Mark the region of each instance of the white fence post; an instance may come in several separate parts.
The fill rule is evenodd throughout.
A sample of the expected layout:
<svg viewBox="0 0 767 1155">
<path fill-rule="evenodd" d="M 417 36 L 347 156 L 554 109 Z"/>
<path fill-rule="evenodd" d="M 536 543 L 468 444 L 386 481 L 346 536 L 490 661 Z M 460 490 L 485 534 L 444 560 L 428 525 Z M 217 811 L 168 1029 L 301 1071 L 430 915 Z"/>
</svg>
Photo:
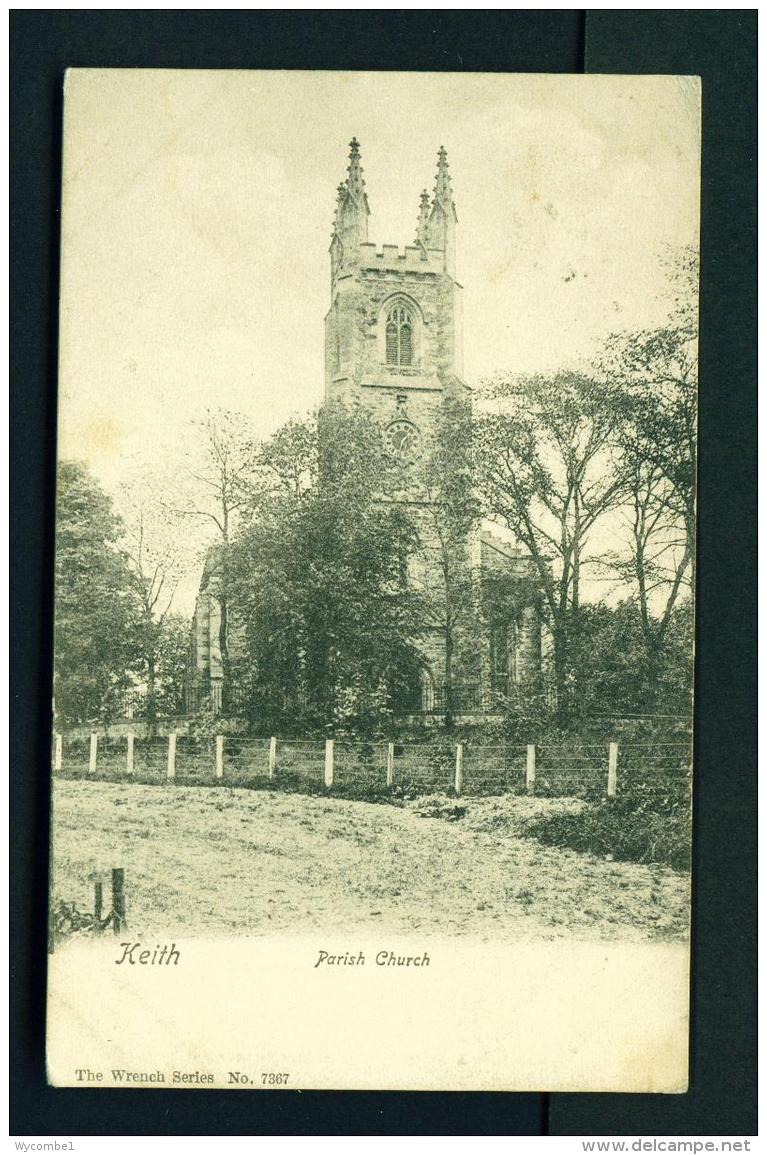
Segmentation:
<svg viewBox="0 0 767 1155">
<path fill-rule="evenodd" d="M 615 798 L 617 794 L 617 781 L 618 759 L 619 746 L 617 742 L 612 742 L 609 744 L 608 765 L 607 798 Z"/>
<path fill-rule="evenodd" d="M 217 779 L 223 778 L 224 766 L 223 762 L 224 748 L 224 735 L 217 735 L 215 741 L 215 775 Z"/>
<path fill-rule="evenodd" d="M 54 770 L 58 771 L 62 769 L 62 760 L 63 742 L 61 733 L 55 733 Z"/>
<path fill-rule="evenodd" d="M 529 794 L 533 794 L 535 789 L 536 769 L 536 748 L 535 744 L 527 744 L 526 772 L 526 789 Z"/>
<path fill-rule="evenodd" d="M 456 746 L 455 779 L 454 785 L 456 795 L 460 796 L 462 792 L 464 783 L 463 760 L 463 744 L 459 742 Z"/>
<path fill-rule="evenodd" d="M 89 773 L 96 773 L 97 761 L 98 739 L 98 734 L 94 732 L 90 736 Z"/>
<path fill-rule="evenodd" d="M 275 775 L 277 750 L 277 741 L 276 737 L 271 737 L 269 743 L 268 766 L 268 778 L 273 779 Z"/>
<path fill-rule="evenodd" d="M 386 784 L 387 788 L 392 787 L 394 780 L 394 743 L 388 743 L 387 750 L 386 779 Z"/>
<path fill-rule="evenodd" d="M 174 779 L 176 774 L 176 752 L 177 734 L 173 732 L 169 734 L 168 745 L 167 770 L 167 779 Z"/>
<path fill-rule="evenodd" d="M 327 739 L 325 746 L 324 779 L 325 787 L 329 789 L 332 788 L 334 775 L 334 739 Z"/>
<path fill-rule="evenodd" d="M 126 772 L 130 774 L 134 772 L 134 747 L 135 735 L 132 733 L 128 733 L 127 738 Z"/>
</svg>

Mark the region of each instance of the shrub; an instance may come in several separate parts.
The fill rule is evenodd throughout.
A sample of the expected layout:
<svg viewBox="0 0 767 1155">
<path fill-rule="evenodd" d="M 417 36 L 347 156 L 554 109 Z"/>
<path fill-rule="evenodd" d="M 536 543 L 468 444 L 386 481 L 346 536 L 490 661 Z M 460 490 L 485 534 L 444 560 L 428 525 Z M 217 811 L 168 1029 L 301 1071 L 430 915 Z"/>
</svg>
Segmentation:
<svg viewBox="0 0 767 1155">
<path fill-rule="evenodd" d="M 87 935 L 96 933 L 102 929 L 102 925 L 98 923 L 93 913 L 79 911 L 73 902 L 67 902 L 62 899 L 57 899 L 52 905 L 49 917 L 50 921 L 49 928 L 54 941 L 59 941 L 74 935 Z"/>
<path fill-rule="evenodd" d="M 521 832 L 524 836 L 536 838 L 544 844 L 622 860 L 666 865 L 678 871 L 689 871 L 691 862 L 690 813 L 685 791 L 679 787 L 669 787 L 661 792 L 646 786 L 638 786 L 620 797 L 591 804 L 578 813 L 559 813 L 535 819 L 525 824 Z"/>
<path fill-rule="evenodd" d="M 437 818 L 452 822 L 456 821 L 464 817 L 466 813 L 466 807 L 458 804 L 447 796 L 428 796 L 421 799 L 415 809 L 415 813 L 420 817 L 429 818 Z"/>
</svg>

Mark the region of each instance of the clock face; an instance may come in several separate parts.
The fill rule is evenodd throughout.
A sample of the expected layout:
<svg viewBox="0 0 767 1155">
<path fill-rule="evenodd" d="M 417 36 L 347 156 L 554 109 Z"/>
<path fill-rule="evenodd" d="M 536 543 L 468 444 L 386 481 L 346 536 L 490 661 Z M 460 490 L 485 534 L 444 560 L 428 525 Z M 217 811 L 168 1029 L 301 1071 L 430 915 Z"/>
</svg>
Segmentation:
<svg viewBox="0 0 767 1155">
<path fill-rule="evenodd" d="M 402 464 L 410 464 L 420 455 L 422 440 L 419 428 L 409 421 L 400 419 L 394 421 L 387 426 L 384 435 L 384 445 L 387 452 Z"/>
</svg>

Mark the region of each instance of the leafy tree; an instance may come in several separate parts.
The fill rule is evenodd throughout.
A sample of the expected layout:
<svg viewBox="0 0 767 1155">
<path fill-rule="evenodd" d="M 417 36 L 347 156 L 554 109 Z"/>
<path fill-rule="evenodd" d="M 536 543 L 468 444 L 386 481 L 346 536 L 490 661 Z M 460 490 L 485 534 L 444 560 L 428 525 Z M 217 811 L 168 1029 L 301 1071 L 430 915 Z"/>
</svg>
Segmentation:
<svg viewBox="0 0 767 1155">
<path fill-rule="evenodd" d="M 467 401 L 447 397 L 442 403 L 438 412 L 433 439 L 420 474 L 426 499 L 421 520 L 421 546 L 428 563 L 424 572 L 415 574 L 416 583 L 428 620 L 437 626 L 444 639 L 444 656 L 445 728 L 452 729 L 455 710 L 455 680 L 454 661 L 458 637 L 462 628 L 479 615 L 479 589 L 468 552 L 470 536 L 480 523 L 481 510 L 476 487 L 474 428 L 471 407 Z"/>
<path fill-rule="evenodd" d="M 288 484 L 259 497 L 249 520 L 237 537 L 230 554 L 231 591 L 247 654 L 244 690 L 256 725 L 289 728 L 298 722 L 315 727 L 335 727 L 367 732 L 381 727 L 408 677 L 418 672 L 419 659 L 412 642 L 417 629 L 416 603 L 407 585 L 407 559 L 414 546 L 412 527 L 400 508 L 381 505 L 379 485 L 387 467 L 382 458 L 380 432 L 367 415 L 328 407 L 314 426 L 321 484 L 308 488 Z M 311 431 L 299 437 L 294 426 L 289 440 L 303 460 Z M 282 476 L 296 475 L 282 462 Z"/>
<path fill-rule="evenodd" d="M 154 654 L 155 676 L 155 693 L 154 698 L 157 717 L 172 717 L 184 713 L 184 695 L 186 686 L 189 646 L 189 620 L 182 615 L 168 612 L 162 622 L 162 626 L 156 641 Z"/>
<path fill-rule="evenodd" d="M 506 525 L 529 552 L 541 593 L 541 609 L 553 639 L 557 707 L 562 720 L 572 710 L 569 644 L 581 607 L 581 580 L 583 568 L 589 558 L 589 538 L 598 521 L 621 502 L 626 488 L 622 462 L 616 450 L 616 434 L 622 415 L 612 403 L 611 391 L 604 381 L 568 370 L 551 377 L 498 378 L 485 389 L 491 406 L 480 421 L 480 444 L 484 490 L 490 514 Z"/>
<path fill-rule="evenodd" d="M 697 306 L 698 258 L 694 249 L 686 248 L 672 260 L 669 269 L 670 315 L 666 325 L 640 332 L 616 335 L 609 341 L 603 369 L 623 410 L 622 444 L 625 454 L 636 464 L 645 464 L 668 484 L 669 491 L 665 499 L 669 508 L 682 522 L 686 536 L 689 564 L 694 567 L 695 519 L 695 484 L 697 459 Z"/>
<path fill-rule="evenodd" d="M 63 460 L 58 466 L 55 575 L 56 589 L 54 645 L 54 693 L 56 713 L 64 724 L 108 721 L 118 710 L 123 693 L 130 684 L 130 672 L 137 658 L 137 633 L 140 621 L 140 607 L 134 578 L 123 552 L 117 547 L 123 528 L 113 509 L 112 502 L 82 464 Z"/>
<path fill-rule="evenodd" d="M 694 586 L 695 546 L 695 490 L 697 419 L 697 256 L 693 250 L 685 250 L 671 265 L 669 283 L 671 302 L 669 320 L 664 326 L 632 334 L 615 335 L 609 343 L 604 366 L 621 419 L 619 439 L 628 491 L 627 518 L 629 529 L 627 554 L 613 555 L 609 560 L 613 570 L 635 589 L 650 680 L 650 710 L 659 693 L 667 634 L 679 603 Z"/>
<path fill-rule="evenodd" d="M 691 707 L 692 677 L 692 618 L 689 605 L 679 607 L 671 616 L 663 665 L 659 670 L 652 663 L 645 646 L 641 613 L 635 599 L 628 598 L 613 606 L 600 602 L 582 607 L 577 630 L 571 641 L 573 662 L 572 676 L 576 684 L 575 698 L 581 715 L 595 714 L 632 716 L 654 713 L 657 707 L 657 691 L 662 694 L 663 714 L 689 714 Z"/>
<path fill-rule="evenodd" d="M 267 441 L 260 446 L 255 459 L 257 475 L 250 487 L 251 504 L 259 505 L 258 496 L 264 493 L 271 497 L 282 495 L 298 499 L 316 485 L 319 467 L 317 417 L 312 415 L 303 420 L 291 420 L 284 425 Z"/>
<path fill-rule="evenodd" d="M 642 462 L 627 456 L 625 473 L 629 495 L 623 514 L 627 527 L 627 548 L 606 555 L 604 563 L 633 593 L 633 601 L 637 610 L 649 681 L 645 711 L 653 712 L 660 690 L 665 653 L 666 638 L 675 613 L 690 585 L 692 573 L 692 548 L 683 523 L 672 499 L 668 481 L 653 463 Z"/>
</svg>

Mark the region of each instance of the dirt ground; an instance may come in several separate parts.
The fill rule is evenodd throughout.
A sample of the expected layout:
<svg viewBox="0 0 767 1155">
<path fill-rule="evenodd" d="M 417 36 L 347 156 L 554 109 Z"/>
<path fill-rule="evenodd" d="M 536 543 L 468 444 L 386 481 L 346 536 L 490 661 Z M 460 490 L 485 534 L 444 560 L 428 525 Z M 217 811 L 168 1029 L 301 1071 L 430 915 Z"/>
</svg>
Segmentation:
<svg viewBox="0 0 767 1155">
<path fill-rule="evenodd" d="M 581 806 L 577 801 L 518 797 L 473 798 L 460 801 L 466 813 L 456 821 L 418 815 L 424 803 L 413 801 L 401 807 L 332 798 L 232 788 L 175 787 L 59 779 L 54 788 L 54 898 L 74 903 L 81 912 L 93 909 L 93 877 L 119 865 L 125 869 L 128 925 L 132 935 L 161 931 L 178 935 L 302 933 L 333 929 L 468 935 L 484 941 L 571 937 L 612 940 L 681 939 L 688 933 L 689 879 L 666 868 L 610 861 L 550 847 L 517 835 L 521 821 L 541 813 Z"/>
</svg>

